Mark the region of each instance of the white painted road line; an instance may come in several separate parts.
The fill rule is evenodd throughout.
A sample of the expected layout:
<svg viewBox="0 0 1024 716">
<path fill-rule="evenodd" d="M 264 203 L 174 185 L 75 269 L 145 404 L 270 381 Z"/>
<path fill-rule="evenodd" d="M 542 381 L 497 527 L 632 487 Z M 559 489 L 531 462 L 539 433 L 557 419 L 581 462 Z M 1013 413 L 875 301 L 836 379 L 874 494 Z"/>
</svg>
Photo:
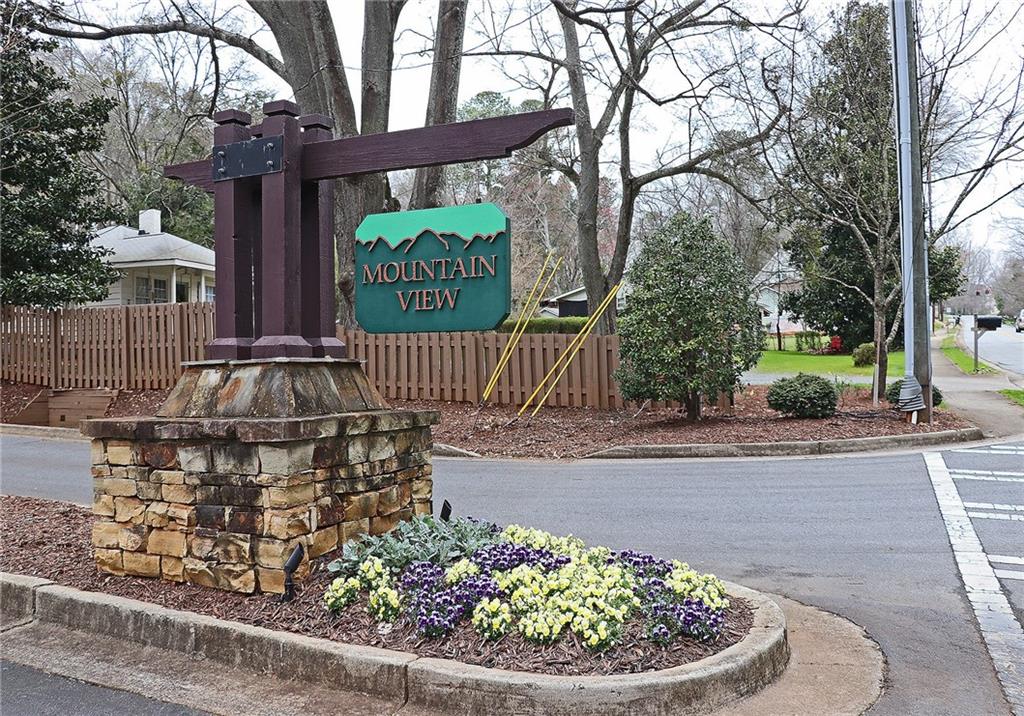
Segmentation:
<svg viewBox="0 0 1024 716">
<path fill-rule="evenodd" d="M 1009 477 L 1024 478 L 1024 472 L 1014 471 L 996 471 L 990 470 L 968 469 L 953 468 L 948 471 L 955 477 L 968 476 L 988 476 Z"/>
<path fill-rule="evenodd" d="M 964 501 L 964 506 L 969 509 L 976 509 L 995 510 L 1007 512 L 1012 512 L 1019 511 L 1024 512 L 1024 505 L 1003 504 L 995 503 L 990 503 L 970 502 Z"/>
<path fill-rule="evenodd" d="M 972 518 L 993 519 L 1008 521 L 1019 521 L 1024 522 L 1024 514 L 987 513 L 983 512 L 968 511 L 967 515 Z"/>
<path fill-rule="evenodd" d="M 1024 581 L 1024 571 L 994 569 L 994 573 L 997 578 L 1011 580 L 1017 580 Z"/>
<path fill-rule="evenodd" d="M 949 452 L 975 454 L 982 454 L 1005 455 L 1015 456 L 1019 455 L 1024 456 L 1024 449 L 1000 449 L 978 448 L 974 448 L 972 449 L 963 449 L 953 450 Z"/>
<path fill-rule="evenodd" d="M 1024 483 L 1024 476 L 1020 477 L 1001 476 L 976 474 L 971 473 L 955 472 L 951 471 L 950 476 L 954 479 L 986 481 L 1017 483 Z"/>
<path fill-rule="evenodd" d="M 1009 564 L 1024 566 L 1024 557 L 1019 557 L 1000 555 L 989 555 L 989 559 L 990 563 Z"/>
<path fill-rule="evenodd" d="M 958 568 L 981 634 L 989 653 L 1005 695 L 1013 713 L 1024 716 L 1024 673 L 1019 668 L 1024 662 L 1024 630 L 1015 617 L 1008 600 L 983 548 L 957 489 L 952 472 L 947 467 L 941 453 L 930 452 L 923 455 Z"/>
</svg>

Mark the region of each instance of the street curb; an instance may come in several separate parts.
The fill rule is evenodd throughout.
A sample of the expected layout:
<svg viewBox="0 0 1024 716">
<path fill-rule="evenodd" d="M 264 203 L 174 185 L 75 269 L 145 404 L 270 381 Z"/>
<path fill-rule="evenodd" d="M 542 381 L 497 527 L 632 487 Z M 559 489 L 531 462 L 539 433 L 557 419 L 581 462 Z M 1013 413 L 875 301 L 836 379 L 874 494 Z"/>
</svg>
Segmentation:
<svg viewBox="0 0 1024 716">
<path fill-rule="evenodd" d="M 70 440 L 87 441 L 90 439 L 84 435 L 76 428 L 66 428 L 42 426 L 11 424 L 13 423 L 0 423 L 0 435 L 18 435 L 42 438 L 65 439 Z"/>
<path fill-rule="evenodd" d="M 5 599 L 18 605 L 18 613 L 38 621 L 194 656 L 260 673 L 379 696 L 444 714 L 543 713 L 557 716 L 703 713 L 761 689 L 782 674 L 790 657 L 785 618 L 781 608 L 766 595 L 727 582 L 728 593 L 750 600 L 755 613 L 751 632 L 738 643 L 698 663 L 642 674 L 581 677 L 541 675 L 492 669 L 383 649 L 346 644 L 227 621 L 97 592 L 86 592 L 39 579 L 0 572 L 0 588 Z"/>
<path fill-rule="evenodd" d="M 986 439 L 983 432 L 976 427 L 930 433 L 814 441 L 796 441 L 765 443 L 703 444 L 616 446 L 585 455 L 580 459 L 641 459 L 785 456 L 825 455 L 842 453 L 922 447 L 931 447 Z"/>
<path fill-rule="evenodd" d="M 479 453 L 442 443 L 434 442 L 432 452 L 434 456 L 447 457 L 478 458 L 483 457 Z"/>
</svg>

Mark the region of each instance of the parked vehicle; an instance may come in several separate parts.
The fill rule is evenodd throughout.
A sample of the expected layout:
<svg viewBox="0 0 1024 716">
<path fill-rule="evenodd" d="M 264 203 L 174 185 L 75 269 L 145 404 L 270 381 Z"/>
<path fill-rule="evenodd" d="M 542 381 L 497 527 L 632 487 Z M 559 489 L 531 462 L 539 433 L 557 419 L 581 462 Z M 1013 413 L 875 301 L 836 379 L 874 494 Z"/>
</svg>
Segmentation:
<svg viewBox="0 0 1024 716">
<path fill-rule="evenodd" d="M 1014 328 L 1017 333 L 1021 333 L 1024 329 L 1024 310 L 1021 310 L 1016 318 L 1014 322 Z"/>
</svg>

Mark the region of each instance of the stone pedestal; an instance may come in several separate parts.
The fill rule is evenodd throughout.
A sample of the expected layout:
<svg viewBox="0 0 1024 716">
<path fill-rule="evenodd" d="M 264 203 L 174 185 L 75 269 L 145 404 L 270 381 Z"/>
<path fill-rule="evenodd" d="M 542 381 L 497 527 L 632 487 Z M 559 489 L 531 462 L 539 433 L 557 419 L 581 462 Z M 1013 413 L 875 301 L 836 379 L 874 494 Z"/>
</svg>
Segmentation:
<svg viewBox="0 0 1024 716">
<path fill-rule="evenodd" d="M 92 536 L 98 569 L 114 574 L 158 577 L 243 592 L 283 592 L 282 566 L 296 544 L 303 543 L 308 560 L 327 554 L 359 533 L 382 534 L 415 514 L 429 514 L 432 509 L 431 425 L 439 420 L 436 411 L 390 411 L 356 361 L 324 359 L 279 360 L 191 363 L 156 417 L 96 419 L 82 422 L 82 432 L 92 438 L 95 522 Z"/>
</svg>

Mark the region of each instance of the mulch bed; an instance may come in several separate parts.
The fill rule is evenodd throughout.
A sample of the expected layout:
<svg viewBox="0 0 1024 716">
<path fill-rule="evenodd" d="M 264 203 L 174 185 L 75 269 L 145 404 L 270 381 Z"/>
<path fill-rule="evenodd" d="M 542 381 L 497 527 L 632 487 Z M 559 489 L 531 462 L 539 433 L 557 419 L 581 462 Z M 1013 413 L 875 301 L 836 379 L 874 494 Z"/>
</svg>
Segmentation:
<svg viewBox="0 0 1024 716">
<path fill-rule="evenodd" d="M 514 633 L 492 643 L 485 642 L 464 622 L 448 639 L 436 640 L 416 636 L 411 626 L 398 625 L 383 634 L 360 602 L 349 607 L 340 615 L 332 615 L 322 606 L 322 594 L 333 577 L 325 569 L 330 556 L 316 560 L 309 576 L 298 586 L 296 599 L 284 605 L 271 595 L 243 595 L 187 584 L 176 584 L 153 579 L 101 575 L 95 568 L 90 545 L 92 516 L 89 510 L 71 504 L 23 497 L 0 496 L 0 570 L 45 578 L 82 590 L 102 592 L 247 624 L 350 643 L 376 646 L 494 668 L 560 675 L 601 675 L 644 672 L 669 668 L 705 658 L 741 640 L 749 631 L 754 617 L 746 601 L 732 596 L 721 637 L 714 644 L 704 645 L 690 639 L 679 639 L 666 649 L 644 640 L 638 624 L 628 623 L 622 643 L 600 654 L 590 653 L 569 634 L 550 646 L 536 646 Z"/>
<path fill-rule="evenodd" d="M 106 412 L 106 417 L 146 416 L 155 414 L 170 393 L 169 389 L 163 390 L 119 390 L 117 398 L 111 403 Z"/>
<path fill-rule="evenodd" d="M 39 392 L 42 388 L 36 385 L 9 381 L 1 381 L 0 386 L 0 418 L 4 422 L 9 422 L 15 418 Z"/>
<path fill-rule="evenodd" d="M 693 424 L 686 421 L 681 410 L 672 409 L 646 410 L 605 410 L 544 407 L 532 421 L 525 418 L 512 422 L 519 408 L 508 405 L 487 405 L 478 415 L 476 406 L 466 403 L 390 400 L 391 407 L 440 410 L 443 418 L 433 430 L 434 440 L 489 456 L 549 458 L 577 458 L 612 446 L 705 443 L 749 443 L 791 441 L 810 441 L 932 432 L 967 427 L 971 424 L 951 412 L 937 410 L 931 424 L 910 425 L 885 402 L 876 408 L 872 406 L 869 389 L 852 388 L 844 391 L 836 415 L 825 419 L 801 419 L 785 417 L 768 407 L 766 400 L 767 386 L 749 386 L 736 395 L 735 406 L 727 412 L 708 407 L 705 419 Z"/>
</svg>

